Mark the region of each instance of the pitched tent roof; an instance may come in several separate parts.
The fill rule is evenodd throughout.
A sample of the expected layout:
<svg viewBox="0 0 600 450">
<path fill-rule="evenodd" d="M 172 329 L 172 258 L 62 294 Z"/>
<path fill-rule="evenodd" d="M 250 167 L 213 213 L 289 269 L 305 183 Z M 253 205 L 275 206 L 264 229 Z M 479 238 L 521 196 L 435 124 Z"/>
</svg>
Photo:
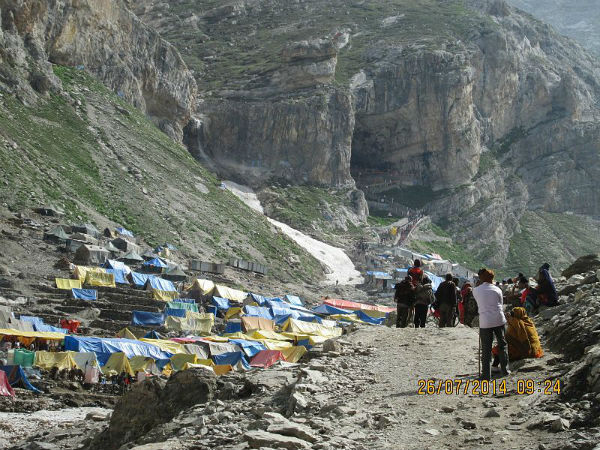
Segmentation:
<svg viewBox="0 0 600 450">
<path fill-rule="evenodd" d="M 60 240 L 66 240 L 71 238 L 66 234 L 64 230 L 61 226 L 57 226 L 44 234 L 44 240 L 48 237 L 53 238 Z"/>
<path fill-rule="evenodd" d="M 157 254 L 151 249 L 150 249 L 146 251 L 146 252 L 142 254 L 142 258 L 146 260 L 148 260 L 153 259 L 157 257 Z"/>
<path fill-rule="evenodd" d="M 163 269 L 168 267 L 168 265 L 158 257 L 156 257 L 152 259 L 143 263 L 144 266 L 154 267 L 163 268 Z"/>
<path fill-rule="evenodd" d="M 13 387 L 19 387 L 30 390 L 36 393 L 41 393 L 43 392 L 36 388 L 29 382 L 29 380 L 26 375 L 21 366 L 15 365 L 8 365 L 4 366 L 0 366 L 0 371 L 4 372 L 8 379 L 9 384 Z"/>
<path fill-rule="evenodd" d="M 105 246 L 106 250 L 107 250 L 112 253 L 120 253 L 123 251 L 121 250 L 112 244 L 112 242 L 107 242 L 109 243 Z"/>
<path fill-rule="evenodd" d="M 168 268 L 163 275 L 163 278 L 168 279 L 174 281 L 183 281 L 187 279 L 187 276 L 179 266 L 175 266 Z"/>
<path fill-rule="evenodd" d="M 144 260 L 138 253 L 133 250 L 132 250 L 120 258 L 121 260 L 126 261 L 143 262 Z"/>
<path fill-rule="evenodd" d="M 99 237 L 101 233 L 100 232 L 95 226 L 89 223 L 85 224 L 74 225 L 72 228 L 73 233 L 78 232 L 90 235 L 94 237 Z"/>
<path fill-rule="evenodd" d="M 108 259 L 104 265 L 104 267 L 110 269 L 114 269 L 123 271 L 127 274 L 128 274 L 132 271 L 131 270 L 127 265 L 122 262 L 114 260 Z"/>
<path fill-rule="evenodd" d="M 36 212 L 42 215 L 47 216 L 61 216 L 65 214 L 64 210 L 54 205 L 45 205 L 35 209 Z"/>
<path fill-rule="evenodd" d="M 91 245 L 86 245 L 88 244 L 80 246 L 75 253 L 75 261 L 86 264 L 103 264 L 110 256 L 110 252 L 102 247 Z"/>
<path fill-rule="evenodd" d="M 123 227 L 118 227 L 115 229 L 117 233 L 121 235 L 130 237 L 134 237 L 133 233 Z"/>
</svg>

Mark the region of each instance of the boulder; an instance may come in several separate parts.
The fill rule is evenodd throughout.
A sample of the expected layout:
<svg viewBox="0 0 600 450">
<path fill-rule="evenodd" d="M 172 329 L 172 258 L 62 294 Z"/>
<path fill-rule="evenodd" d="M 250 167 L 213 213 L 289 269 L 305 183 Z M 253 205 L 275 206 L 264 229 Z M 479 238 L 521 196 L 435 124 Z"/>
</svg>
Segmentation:
<svg viewBox="0 0 600 450">
<path fill-rule="evenodd" d="M 304 440 L 294 437 L 271 433 L 266 431 L 255 430 L 245 433 L 243 437 L 250 447 L 256 449 L 263 447 L 282 448 L 292 450 L 310 449 L 311 447 L 310 443 Z"/>
<path fill-rule="evenodd" d="M 327 339 L 323 344 L 323 352 L 335 352 L 340 353 L 341 351 L 341 345 L 334 339 Z"/>
<path fill-rule="evenodd" d="M 600 269 L 600 258 L 595 254 L 590 254 L 579 258 L 562 272 L 562 276 L 569 278 L 574 275 L 584 273 L 591 271 L 595 271 Z"/>
<path fill-rule="evenodd" d="M 268 432 L 282 435 L 295 437 L 313 443 L 318 440 L 318 436 L 313 432 L 311 428 L 305 425 L 293 422 L 287 419 L 280 414 L 273 412 L 265 412 L 263 415 L 263 419 L 269 422 L 266 431 Z"/>
</svg>

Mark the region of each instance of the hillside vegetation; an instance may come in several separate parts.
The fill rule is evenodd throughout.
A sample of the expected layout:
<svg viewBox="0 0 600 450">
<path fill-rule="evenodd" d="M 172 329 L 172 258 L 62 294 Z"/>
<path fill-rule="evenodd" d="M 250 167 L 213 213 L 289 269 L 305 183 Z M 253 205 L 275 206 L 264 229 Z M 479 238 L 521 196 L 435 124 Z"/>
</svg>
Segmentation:
<svg viewBox="0 0 600 450">
<path fill-rule="evenodd" d="M 194 159 L 184 147 L 175 143 L 158 129 L 137 110 L 112 93 L 85 72 L 55 65 L 54 72 L 63 82 L 64 92 L 50 94 L 33 105 L 25 105 L 12 95 L 4 95 L 0 102 L 0 198 L 13 211 L 25 210 L 47 203 L 55 204 L 65 209 L 68 220 L 72 222 L 93 221 L 101 227 L 111 224 L 120 224 L 132 230 L 152 245 L 167 242 L 175 243 L 187 254 L 207 260 L 224 261 L 230 257 L 245 258 L 267 264 L 275 277 L 284 280 L 313 280 L 321 278 L 322 270 L 318 262 L 230 193 L 220 188 L 220 182 Z"/>
</svg>

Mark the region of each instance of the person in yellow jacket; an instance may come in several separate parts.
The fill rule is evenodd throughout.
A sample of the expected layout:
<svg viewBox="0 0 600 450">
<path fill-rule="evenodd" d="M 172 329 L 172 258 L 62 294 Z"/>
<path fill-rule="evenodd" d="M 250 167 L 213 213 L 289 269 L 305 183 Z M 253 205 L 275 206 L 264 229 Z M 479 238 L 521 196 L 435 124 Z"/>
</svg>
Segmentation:
<svg viewBox="0 0 600 450">
<path fill-rule="evenodd" d="M 519 307 L 515 307 L 510 314 L 507 315 L 507 324 L 506 339 L 508 346 L 508 352 L 510 361 L 528 358 L 541 358 L 544 354 L 536 328 L 532 320 L 528 316 L 525 308 Z M 499 360 L 497 353 L 497 348 L 493 348 L 494 357 L 493 368 L 498 366 Z"/>
</svg>

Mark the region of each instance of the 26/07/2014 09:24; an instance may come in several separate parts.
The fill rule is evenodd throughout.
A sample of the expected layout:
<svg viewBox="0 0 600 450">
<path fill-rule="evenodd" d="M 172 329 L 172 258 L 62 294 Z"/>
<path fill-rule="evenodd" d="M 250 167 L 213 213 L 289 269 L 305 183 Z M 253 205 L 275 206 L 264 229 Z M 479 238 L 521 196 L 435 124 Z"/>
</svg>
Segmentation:
<svg viewBox="0 0 600 450">
<path fill-rule="evenodd" d="M 442 379 L 422 379 L 418 381 L 417 395 L 506 395 L 509 393 L 515 393 L 518 395 L 532 395 L 536 393 L 540 393 L 546 395 L 556 395 L 560 394 L 561 388 L 561 383 L 560 379 L 549 379 L 536 381 L 532 379 L 521 379 L 517 380 L 514 388 L 510 390 L 506 379 L 498 380 Z"/>
</svg>

